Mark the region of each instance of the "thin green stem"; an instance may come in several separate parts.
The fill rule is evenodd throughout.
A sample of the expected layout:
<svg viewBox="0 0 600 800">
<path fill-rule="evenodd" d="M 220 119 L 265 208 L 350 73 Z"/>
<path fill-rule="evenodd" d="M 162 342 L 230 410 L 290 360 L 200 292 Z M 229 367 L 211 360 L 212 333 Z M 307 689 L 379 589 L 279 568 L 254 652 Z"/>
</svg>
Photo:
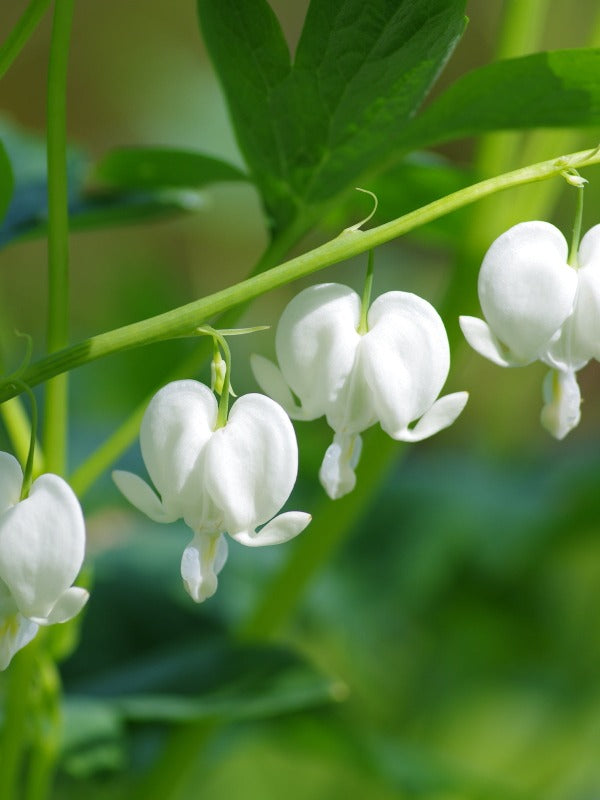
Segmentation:
<svg viewBox="0 0 600 800">
<path fill-rule="evenodd" d="M 576 187 L 577 197 L 574 223 L 572 231 L 572 235 L 568 260 L 569 265 L 575 268 L 578 268 L 578 253 L 581 234 L 583 214 L 584 198 L 584 185 Z"/>
<path fill-rule="evenodd" d="M 18 56 L 27 41 L 39 23 L 51 1 L 49 0 L 31 0 L 31 1 L 15 26 L 4 41 L 0 48 L 0 78 L 5 74 L 11 65 Z"/>
<path fill-rule="evenodd" d="M 60 350 L 68 344 L 69 292 L 68 256 L 68 200 L 66 138 L 66 93 L 68 57 L 74 0 L 55 0 L 48 74 L 47 128 L 48 214 L 48 324 L 47 329 L 48 349 L 50 353 Z M 68 389 L 67 376 L 57 373 L 55 378 L 47 383 L 43 440 L 48 470 L 64 475 L 66 468 L 67 434 L 67 401 Z"/>
<path fill-rule="evenodd" d="M 361 303 L 361 311 L 360 320 L 358 328 L 358 333 L 365 334 L 368 330 L 368 323 L 367 318 L 370 302 L 373 280 L 374 255 L 374 251 L 370 250 L 368 256 L 368 261 Z"/>
<path fill-rule="evenodd" d="M 151 318 L 92 337 L 40 359 L 25 370 L 22 378 L 29 386 L 34 386 L 59 374 L 119 351 L 171 338 L 194 334 L 196 328 L 211 317 L 293 281 L 372 249 L 431 221 L 497 192 L 556 176 L 569 168 L 581 168 L 600 162 L 600 150 L 596 148 L 545 161 L 486 180 L 446 196 L 390 222 L 369 230 L 344 233 L 323 245 L 280 265 L 206 297 Z M 0 402 L 16 394 L 15 389 L 5 384 L 0 387 Z"/>
<path fill-rule="evenodd" d="M 231 379 L 231 352 L 225 337 L 217 330 L 209 326 L 204 326 L 197 329 L 199 333 L 204 333 L 212 337 L 217 349 L 220 347 L 223 353 L 226 367 L 225 372 L 225 376 L 219 400 L 216 427 L 220 428 L 225 426 L 228 418 L 229 402 Z"/>
<path fill-rule="evenodd" d="M 30 446 L 31 436 L 31 424 L 20 398 L 16 397 L 0 404 L 0 413 L 17 459 L 22 463 L 26 462 Z M 43 459 L 39 443 L 36 440 L 33 465 L 33 476 L 39 475 L 43 470 Z"/>
<path fill-rule="evenodd" d="M 33 392 L 29 386 L 17 378 L 13 378 L 11 382 L 18 389 L 28 395 L 31 407 L 31 421 L 29 442 L 29 446 L 23 474 L 23 480 L 20 499 L 22 500 L 28 497 L 32 481 L 33 470 L 36 445 L 37 422 L 38 418 L 37 403 Z"/>
</svg>

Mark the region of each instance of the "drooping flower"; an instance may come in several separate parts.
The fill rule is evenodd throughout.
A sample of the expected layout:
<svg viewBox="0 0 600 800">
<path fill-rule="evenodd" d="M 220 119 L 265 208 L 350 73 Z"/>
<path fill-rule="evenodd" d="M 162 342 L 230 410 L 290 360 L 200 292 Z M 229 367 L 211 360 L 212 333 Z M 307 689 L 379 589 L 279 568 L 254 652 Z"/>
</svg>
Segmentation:
<svg viewBox="0 0 600 800">
<path fill-rule="evenodd" d="M 576 262 L 569 264 L 567 241 L 555 226 L 543 221 L 531 221 L 515 225 L 495 240 L 484 257 L 479 275 L 478 288 L 480 301 L 485 320 L 466 316 L 460 317 L 460 325 L 469 344 L 482 355 L 500 366 L 521 366 L 540 360 L 551 368 L 544 381 L 541 422 L 555 438 L 562 439 L 579 422 L 581 397 L 575 374 L 592 358 L 600 359 L 600 225 L 593 227 L 582 239 Z"/>
<path fill-rule="evenodd" d="M 437 399 L 448 375 L 450 359 L 447 335 L 441 318 L 428 302 L 413 294 L 396 291 L 383 294 L 373 302 L 366 317 L 366 330 L 361 331 L 361 299 L 350 287 L 330 283 L 313 286 L 299 293 L 284 310 L 277 328 L 276 349 L 279 367 L 261 356 L 252 356 L 252 370 L 261 388 L 281 404 L 293 419 L 312 420 L 324 415 L 334 432 L 333 442 L 326 452 L 320 471 L 320 479 L 328 495 L 335 500 L 353 490 L 356 481 L 355 470 L 361 451 L 361 432 L 378 422 L 384 431 L 396 440 L 417 441 L 428 437 L 453 423 L 467 402 L 467 392 L 460 392 Z M 410 429 L 410 423 L 418 419 L 417 425 Z"/>
<path fill-rule="evenodd" d="M 113 477 L 118 487 L 130 502 L 154 521 L 167 523 L 182 518 L 195 534 L 183 554 L 181 572 L 185 588 L 197 603 L 215 594 L 218 576 L 227 558 L 226 533 L 243 545 L 258 546 L 282 543 L 299 534 L 310 521 L 310 515 L 294 511 L 276 515 L 291 493 L 297 474 L 297 444 L 292 425 L 283 410 L 271 399 L 259 394 L 246 394 L 235 401 L 224 426 L 217 427 L 218 408 L 216 398 L 206 386 L 194 380 L 181 380 L 164 386 L 151 400 L 141 424 L 140 441 L 143 460 L 158 494 L 141 478 L 129 472 L 115 471 Z"/>
<path fill-rule="evenodd" d="M 88 592 L 82 588 L 71 586 L 82 565 L 85 546 L 85 525 L 80 505 L 73 491 L 63 479 L 53 474 L 44 474 L 33 482 L 28 497 L 20 499 L 23 477 L 20 465 L 12 455 L 0 451 L 0 669 L 6 668 L 14 654 L 33 639 L 40 626 L 67 621 L 76 615 L 87 601 Z"/>
</svg>

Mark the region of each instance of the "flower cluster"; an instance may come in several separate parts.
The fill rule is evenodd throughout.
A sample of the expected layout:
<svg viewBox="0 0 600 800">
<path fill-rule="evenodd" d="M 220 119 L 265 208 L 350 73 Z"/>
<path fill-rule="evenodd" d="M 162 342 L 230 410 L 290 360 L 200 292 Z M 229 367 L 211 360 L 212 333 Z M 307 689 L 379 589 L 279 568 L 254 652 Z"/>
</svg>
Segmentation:
<svg viewBox="0 0 600 800">
<path fill-rule="evenodd" d="M 259 394 L 244 395 L 234 402 L 225 425 L 218 427 L 218 407 L 214 394 L 204 385 L 191 379 L 171 383 L 161 389 L 150 402 L 141 424 L 140 441 L 143 460 L 160 497 L 137 475 L 122 471 L 112 473 L 116 484 L 129 501 L 153 520 L 167 523 L 182 518 L 194 534 L 183 555 L 181 573 L 186 590 L 197 603 L 213 595 L 217 588 L 217 577 L 227 558 L 226 531 L 235 541 L 248 546 L 272 545 L 287 541 L 302 531 L 311 520 L 308 514 L 294 511 L 276 515 L 289 496 L 296 480 L 298 456 L 296 439 L 290 420 L 281 408 L 269 398 Z"/>
<path fill-rule="evenodd" d="M 20 500 L 23 481 L 23 475 L 20 465 L 12 455 L 0 451 L 0 669 L 5 669 L 15 653 L 31 641 L 41 626 L 67 621 L 79 612 L 89 597 L 87 591 L 72 584 L 82 565 L 85 546 L 85 525 L 80 505 L 74 493 L 63 479 L 53 474 L 44 474 L 33 482 L 28 497 Z"/>
<path fill-rule="evenodd" d="M 483 259 L 478 282 L 479 297 L 485 320 L 466 316 L 460 317 L 460 325 L 469 344 L 482 355 L 500 366 L 522 366 L 539 359 L 551 368 L 545 379 L 543 389 L 544 405 L 541 418 L 543 425 L 559 440 L 579 423 L 581 397 L 575 373 L 593 358 L 600 359 L 600 225 L 593 227 L 582 239 L 576 259 L 568 260 L 568 245 L 562 233 L 548 222 L 532 221 L 516 225 L 496 239 Z"/>
<path fill-rule="evenodd" d="M 262 389 L 281 404 L 293 419 L 312 420 L 324 415 L 334 432 L 333 442 L 326 452 L 320 472 L 321 482 L 331 498 L 338 498 L 353 490 L 356 481 L 355 472 L 361 449 L 360 433 L 377 422 L 394 439 L 415 442 L 430 436 L 453 423 L 464 407 L 468 396 L 464 391 L 437 399 L 448 375 L 450 359 L 447 335 L 441 318 L 428 302 L 414 294 L 394 291 L 382 295 L 373 302 L 366 315 L 366 325 L 361 330 L 361 299 L 350 287 L 334 283 L 311 286 L 299 293 L 284 310 L 276 332 L 276 349 L 279 367 L 261 356 L 253 356 L 252 369 Z M 408 425 L 419 419 L 413 429 Z"/>
</svg>

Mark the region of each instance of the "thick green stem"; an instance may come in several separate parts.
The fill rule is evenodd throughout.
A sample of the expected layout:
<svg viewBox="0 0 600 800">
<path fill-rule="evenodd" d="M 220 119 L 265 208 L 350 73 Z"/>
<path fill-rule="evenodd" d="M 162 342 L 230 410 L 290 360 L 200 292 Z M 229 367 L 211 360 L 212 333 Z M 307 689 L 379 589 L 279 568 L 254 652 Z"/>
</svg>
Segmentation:
<svg viewBox="0 0 600 800">
<path fill-rule="evenodd" d="M 18 55 L 25 44 L 37 26 L 50 3 L 50 0 L 31 0 L 31 1 L 19 20 L 0 47 L 0 78 L 4 75 Z"/>
<path fill-rule="evenodd" d="M 600 163 L 600 150 L 594 149 L 579 152 L 533 165 L 486 180 L 449 195 L 401 217 L 365 232 L 357 231 L 347 232 L 311 251 L 209 296 L 151 318 L 92 337 L 50 355 L 33 364 L 23 373 L 22 378 L 28 385 L 34 386 L 56 375 L 116 352 L 170 338 L 193 334 L 197 327 L 213 316 L 297 279 L 370 250 L 433 220 L 499 191 L 546 179 L 558 175 L 566 169 Z M 15 389 L 5 384 L 0 387 L 0 402 L 15 395 Z"/>
<path fill-rule="evenodd" d="M 57 351 L 66 346 L 68 341 L 69 277 L 68 272 L 68 200 L 66 138 L 66 94 L 68 55 L 74 0 L 55 0 L 48 75 L 47 128 L 48 212 L 48 349 L 50 353 Z M 66 469 L 67 429 L 67 404 L 68 384 L 66 375 L 55 373 L 56 377 L 47 383 L 46 392 L 44 431 L 44 447 L 48 470 L 64 475 Z"/>
</svg>

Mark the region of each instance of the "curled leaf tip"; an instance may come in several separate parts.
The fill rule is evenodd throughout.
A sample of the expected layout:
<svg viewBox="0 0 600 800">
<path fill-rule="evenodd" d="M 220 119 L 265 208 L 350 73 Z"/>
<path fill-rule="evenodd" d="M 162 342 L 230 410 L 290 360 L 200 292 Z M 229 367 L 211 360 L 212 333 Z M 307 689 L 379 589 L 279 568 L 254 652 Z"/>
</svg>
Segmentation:
<svg viewBox="0 0 600 800">
<path fill-rule="evenodd" d="M 359 232 L 361 227 L 371 220 L 375 214 L 377 210 L 378 204 L 378 198 L 372 191 L 358 187 L 354 187 L 358 191 L 370 195 L 373 199 L 374 205 L 369 215 L 365 218 L 360 221 L 349 227 L 344 229 L 343 233 L 355 232 Z"/>
</svg>

